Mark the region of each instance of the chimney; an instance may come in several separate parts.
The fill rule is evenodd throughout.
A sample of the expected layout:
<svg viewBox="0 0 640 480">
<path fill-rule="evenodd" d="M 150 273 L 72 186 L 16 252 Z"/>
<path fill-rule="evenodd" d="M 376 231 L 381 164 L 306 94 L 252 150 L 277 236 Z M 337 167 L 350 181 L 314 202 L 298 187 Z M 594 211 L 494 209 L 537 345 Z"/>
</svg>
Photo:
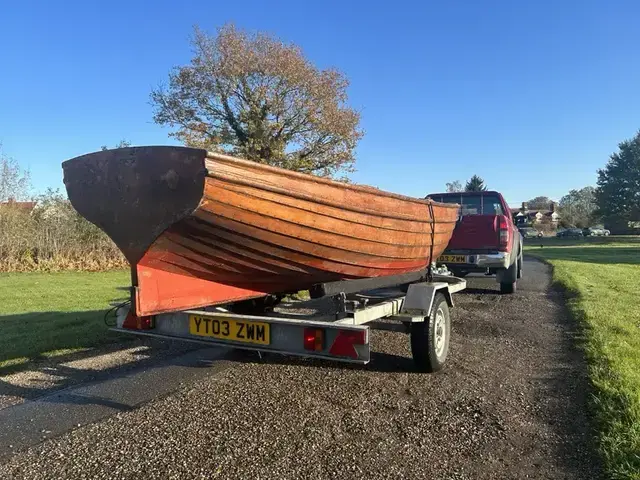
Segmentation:
<svg viewBox="0 0 640 480">
<path fill-rule="evenodd" d="M 522 202 L 521 207 L 521 211 L 523 214 L 526 213 L 527 209 L 527 204 L 526 202 Z"/>
<path fill-rule="evenodd" d="M 555 212 L 556 208 L 556 202 L 553 202 L 553 200 L 550 204 L 550 212 L 553 213 Z"/>
</svg>

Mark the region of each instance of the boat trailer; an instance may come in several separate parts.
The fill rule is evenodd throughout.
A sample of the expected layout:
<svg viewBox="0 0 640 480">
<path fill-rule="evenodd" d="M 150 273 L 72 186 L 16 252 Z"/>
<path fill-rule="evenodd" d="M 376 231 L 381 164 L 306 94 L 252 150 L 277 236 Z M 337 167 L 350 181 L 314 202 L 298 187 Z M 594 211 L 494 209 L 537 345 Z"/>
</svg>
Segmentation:
<svg viewBox="0 0 640 480">
<path fill-rule="evenodd" d="M 116 326 L 110 330 L 164 339 L 194 342 L 225 347 L 325 359 L 366 365 L 371 359 L 370 331 L 375 329 L 401 332 L 409 334 L 413 359 L 417 370 L 424 372 L 435 372 L 442 368 L 447 358 L 451 333 L 449 308 L 453 307 L 453 294 L 466 288 L 466 280 L 453 276 L 444 268 L 396 276 L 342 281 L 315 285 L 310 290 L 311 300 L 292 303 L 287 302 L 266 314 L 246 314 L 232 313 L 233 304 L 161 314 L 150 317 L 137 317 L 129 309 L 129 305 L 119 305 L 116 310 Z M 327 308 L 328 298 L 332 299 L 331 308 Z"/>
</svg>

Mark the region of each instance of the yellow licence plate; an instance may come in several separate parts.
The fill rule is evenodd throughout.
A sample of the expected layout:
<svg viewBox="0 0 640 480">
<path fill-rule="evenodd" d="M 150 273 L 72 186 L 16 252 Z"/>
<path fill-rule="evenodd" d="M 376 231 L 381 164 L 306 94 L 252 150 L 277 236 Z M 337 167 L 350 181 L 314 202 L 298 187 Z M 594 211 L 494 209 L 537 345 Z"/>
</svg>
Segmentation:
<svg viewBox="0 0 640 480">
<path fill-rule="evenodd" d="M 253 344 L 270 345 L 270 327 L 269 323 L 230 319 L 222 317 L 216 317 L 193 315 L 189 315 L 189 330 L 192 335 L 202 336 Z"/>
<path fill-rule="evenodd" d="M 438 258 L 438 262 L 445 263 L 467 263 L 467 257 L 464 255 L 442 255 Z"/>
</svg>

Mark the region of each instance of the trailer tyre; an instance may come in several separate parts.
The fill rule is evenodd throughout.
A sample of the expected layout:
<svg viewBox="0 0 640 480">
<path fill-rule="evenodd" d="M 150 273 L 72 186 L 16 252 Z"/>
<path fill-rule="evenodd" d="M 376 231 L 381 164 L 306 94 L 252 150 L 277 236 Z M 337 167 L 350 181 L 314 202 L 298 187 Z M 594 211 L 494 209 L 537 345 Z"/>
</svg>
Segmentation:
<svg viewBox="0 0 640 480">
<path fill-rule="evenodd" d="M 412 355 L 416 367 L 418 371 L 430 373 L 438 371 L 442 369 L 447 358 L 449 349 L 450 333 L 450 317 L 449 308 L 445 296 L 441 293 L 437 293 L 434 298 L 433 305 L 429 317 L 422 322 L 413 322 L 411 325 L 411 335 L 410 333 Z"/>
</svg>

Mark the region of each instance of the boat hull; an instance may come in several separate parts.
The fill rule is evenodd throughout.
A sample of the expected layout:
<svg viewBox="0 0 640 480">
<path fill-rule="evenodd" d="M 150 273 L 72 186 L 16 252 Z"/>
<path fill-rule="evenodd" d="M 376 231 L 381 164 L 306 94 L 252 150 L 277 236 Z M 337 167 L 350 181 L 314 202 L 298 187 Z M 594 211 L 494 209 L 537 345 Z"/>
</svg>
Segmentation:
<svg viewBox="0 0 640 480">
<path fill-rule="evenodd" d="M 219 304 L 305 289 L 322 282 L 394 275 L 421 270 L 443 252 L 451 237 L 458 214 L 458 206 L 396 195 L 369 187 L 355 186 L 199 150 L 177 147 L 134 147 L 86 155 L 64 163 L 65 181 L 71 202 L 82 215 L 102 228 L 124 252 L 131 264 L 135 314 L 142 316 Z"/>
</svg>

